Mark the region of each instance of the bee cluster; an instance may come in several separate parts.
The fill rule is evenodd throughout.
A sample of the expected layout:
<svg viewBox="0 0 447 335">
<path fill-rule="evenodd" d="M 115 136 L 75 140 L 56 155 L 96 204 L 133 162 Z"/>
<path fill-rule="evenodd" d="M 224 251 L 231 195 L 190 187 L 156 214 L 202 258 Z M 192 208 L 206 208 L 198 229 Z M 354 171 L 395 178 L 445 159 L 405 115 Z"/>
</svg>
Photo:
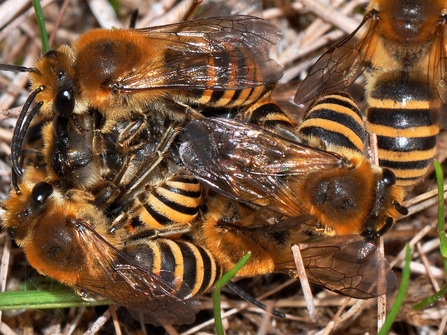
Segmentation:
<svg viewBox="0 0 447 335">
<path fill-rule="evenodd" d="M 3 205 L 5 212 L 3 226 L 24 250 L 29 262 L 38 271 L 72 287 L 85 299 L 104 297 L 128 308 L 136 318 L 155 325 L 191 323 L 200 307 L 196 297 L 210 289 L 223 272 L 230 270 L 250 250 L 252 257 L 236 276 L 245 277 L 274 273 L 298 276 L 291 247 L 299 244 L 309 281 L 344 295 L 364 299 L 384 294 L 393 288 L 396 280 L 385 258 L 376 251 L 375 240 L 387 232 L 407 210 L 402 204 L 406 186 L 416 183 L 431 163 L 438 127 L 430 117 L 437 100 L 433 98 L 435 88 L 442 98 L 442 86 L 432 85 L 429 62 L 437 51 L 426 50 L 427 69 L 413 60 L 411 46 L 401 53 L 386 49 L 379 37 L 383 26 L 379 1 L 373 1 L 361 27 L 321 57 L 296 92 L 297 102 L 313 101 L 298 128 L 272 99 L 272 90 L 283 74 L 280 66 L 269 56 L 269 50 L 280 38 L 280 30 L 266 20 L 246 15 L 220 16 L 193 20 L 188 17 L 176 24 L 141 29 L 91 30 L 69 46 L 63 46 L 40 57 L 33 68 L 21 68 L 30 74 L 32 92 L 18 119 L 11 148 L 13 190 Z M 359 108 L 348 94 L 341 91 L 372 63 L 366 127 Z M 371 163 L 365 155 L 368 130 L 379 135 L 379 167 Z M 397 134 L 383 133 L 385 124 L 398 129 Z M 396 107 L 395 101 L 403 100 L 402 93 L 412 100 Z M 381 268 L 385 286 L 375 283 Z M 390 66 L 386 57 L 397 59 L 398 66 Z M 387 50 L 386 56 L 378 56 L 374 48 Z M 415 135 L 414 127 L 420 127 L 424 137 Z M 414 85 L 424 88 L 415 93 Z"/>
</svg>

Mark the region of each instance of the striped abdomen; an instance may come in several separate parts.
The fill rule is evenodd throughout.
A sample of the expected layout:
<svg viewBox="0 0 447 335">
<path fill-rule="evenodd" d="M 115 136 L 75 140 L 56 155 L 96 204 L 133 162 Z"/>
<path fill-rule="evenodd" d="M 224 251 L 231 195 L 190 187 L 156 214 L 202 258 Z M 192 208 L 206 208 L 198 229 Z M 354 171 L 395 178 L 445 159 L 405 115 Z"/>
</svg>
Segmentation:
<svg viewBox="0 0 447 335">
<path fill-rule="evenodd" d="M 166 282 L 179 291 L 183 291 L 185 288 L 191 290 L 185 293 L 186 298 L 205 292 L 211 288 L 222 273 L 222 269 L 218 266 L 209 251 L 201 247 L 188 242 L 182 241 L 160 238 L 152 240 L 139 240 L 137 243 L 126 246 L 123 251 L 133 257 L 151 272 L 159 276 Z"/>
<path fill-rule="evenodd" d="M 327 147 L 329 144 L 356 150 L 364 154 L 364 145 L 366 138 L 366 132 L 359 108 L 348 94 L 344 92 L 338 92 L 319 97 L 309 108 L 307 113 L 298 129 L 298 133 L 306 142 L 311 143 L 315 141 L 320 141 L 319 147 Z"/>
<path fill-rule="evenodd" d="M 367 131 L 377 134 L 379 165 L 391 169 L 397 177 L 397 186 L 410 186 L 416 183 L 426 173 L 435 153 L 436 140 L 439 128 L 431 117 L 429 106 L 430 95 L 428 91 L 428 84 L 423 81 L 403 81 L 400 77 L 393 80 L 383 81 L 377 80 L 369 93 L 368 100 L 369 108 L 367 112 Z"/>
<path fill-rule="evenodd" d="M 287 114 L 275 103 L 271 101 L 270 93 L 267 93 L 266 95 L 252 105 L 245 111 L 237 116 L 236 119 L 249 123 L 255 124 L 262 128 L 282 136 L 290 138 L 294 140 L 300 141 L 295 134 L 295 126 Z"/>
<path fill-rule="evenodd" d="M 246 106 L 255 102 L 267 92 L 272 89 L 274 85 L 270 85 L 258 86 L 232 90 L 228 89 L 224 90 L 210 89 L 193 92 L 192 90 L 192 95 L 188 97 L 191 102 L 201 107 L 212 108 L 230 108 Z"/>
<path fill-rule="evenodd" d="M 277 81 L 281 76 L 281 68 L 273 61 L 268 56 L 270 46 L 264 50 L 264 46 L 253 48 L 242 43 L 225 43 L 225 50 L 220 51 L 220 54 L 213 54 L 213 57 L 201 58 L 202 64 L 196 64 L 197 69 L 194 75 L 200 78 L 209 78 L 206 83 L 206 88 L 202 89 L 189 88 L 178 92 L 178 98 L 188 104 L 197 105 L 201 108 L 232 108 L 248 106 L 254 103 L 274 88 Z"/>
<path fill-rule="evenodd" d="M 143 206 L 144 210 L 140 211 L 139 219 L 146 225 L 152 228 L 159 228 L 171 224 L 176 224 L 185 225 L 190 223 L 197 217 L 202 200 L 201 185 L 194 177 L 186 173 L 178 173 L 163 182 L 149 192 Z"/>
</svg>

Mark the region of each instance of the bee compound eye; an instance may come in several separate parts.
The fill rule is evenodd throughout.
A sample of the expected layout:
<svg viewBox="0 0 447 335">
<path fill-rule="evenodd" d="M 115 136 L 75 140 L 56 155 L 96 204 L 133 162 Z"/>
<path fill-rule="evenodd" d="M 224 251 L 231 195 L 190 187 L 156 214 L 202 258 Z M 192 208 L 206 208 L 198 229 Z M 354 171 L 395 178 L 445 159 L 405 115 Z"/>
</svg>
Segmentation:
<svg viewBox="0 0 447 335">
<path fill-rule="evenodd" d="M 384 168 L 383 169 L 382 180 L 381 180 L 383 184 L 390 186 L 397 184 L 396 183 L 396 179 L 395 175 L 391 170 Z"/>
<path fill-rule="evenodd" d="M 74 109 L 75 105 L 75 101 L 73 91 L 70 87 L 69 89 L 64 88 L 59 91 L 56 96 L 54 100 L 54 111 L 56 115 L 61 116 L 67 118 L 71 115 Z"/>
<path fill-rule="evenodd" d="M 15 237 L 15 229 L 11 228 L 7 228 L 7 231 L 6 229 L 8 236 L 12 239 L 16 238 Z"/>
<path fill-rule="evenodd" d="M 32 192 L 32 198 L 35 203 L 43 204 L 42 203 L 53 193 L 53 187 L 49 184 L 45 182 L 40 182 L 33 187 Z"/>
</svg>

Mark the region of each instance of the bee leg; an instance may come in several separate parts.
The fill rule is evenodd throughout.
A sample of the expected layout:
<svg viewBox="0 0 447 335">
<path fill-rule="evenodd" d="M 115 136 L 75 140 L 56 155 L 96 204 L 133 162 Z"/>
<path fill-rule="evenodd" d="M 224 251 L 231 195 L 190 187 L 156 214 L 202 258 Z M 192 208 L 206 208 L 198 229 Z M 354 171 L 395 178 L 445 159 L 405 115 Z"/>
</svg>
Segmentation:
<svg viewBox="0 0 447 335">
<path fill-rule="evenodd" d="M 120 190 L 114 183 L 110 182 L 101 182 L 96 185 L 91 191 L 94 197 L 94 205 L 100 208 L 104 207 L 111 204 L 120 194 Z"/>
<path fill-rule="evenodd" d="M 203 1 L 204 0 L 193 0 L 190 5 L 186 12 L 182 18 L 181 21 L 187 21 L 192 20 L 199 6 Z"/>
<path fill-rule="evenodd" d="M 134 152 L 139 149 L 143 147 L 146 143 L 144 142 L 145 138 L 142 139 L 141 136 L 148 126 L 145 121 L 146 120 L 142 117 L 129 124 L 123 132 L 119 134 L 117 146 L 122 150 L 124 149 L 127 152 Z"/>
<path fill-rule="evenodd" d="M 230 281 L 225 285 L 228 287 L 234 292 L 240 296 L 243 299 L 255 306 L 265 311 L 266 311 L 266 305 L 265 305 L 255 298 L 250 295 L 244 291 L 238 286 L 231 281 Z M 278 317 L 285 318 L 286 316 L 284 313 L 279 311 L 273 308 L 272 313 L 273 315 Z"/>
<path fill-rule="evenodd" d="M 74 125 L 76 130 L 85 138 L 88 131 L 88 130 L 84 128 L 81 124 L 80 120 L 81 116 L 73 113 L 72 116 L 73 125 Z"/>
<path fill-rule="evenodd" d="M 162 237 L 169 238 L 175 238 L 187 233 L 191 231 L 191 226 L 181 226 L 177 227 L 171 226 L 167 228 L 151 229 L 143 228 L 139 233 L 133 234 L 131 238 L 127 239 L 130 241 L 154 239 Z"/>
<path fill-rule="evenodd" d="M 186 115 L 186 119 L 189 120 L 193 120 L 200 119 L 204 117 L 203 114 L 189 105 L 181 102 L 176 102 L 176 104 L 184 108 L 184 111 Z"/>
<path fill-rule="evenodd" d="M 109 231 L 110 233 L 114 233 L 119 229 L 126 226 L 130 225 L 131 221 L 134 217 L 137 217 L 141 209 L 142 203 L 136 198 L 128 201 L 117 207 L 112 210 L 109 214 L 112 215 L 116 213 L 120 213 L 113 220 L 110 226 Z"/>
<path fill-rule="evenodd" d="M 173 141 L 179 132 L 181 128 L 175 124 L 171 124 L 157 147 L 153 152 L 149 153 L 144 150 L 135 155 L 135 164 L 136 168 L 132 170 L 132 178 L 129 183 L 125 184 L 123 187 L 123 196 L 127 196 L 132 193 L 135 189 L 139 189 L 139 186 L 144 184 L 147 178 L 156 166 L 165 158 L 170 147 Z"/>
</svg>

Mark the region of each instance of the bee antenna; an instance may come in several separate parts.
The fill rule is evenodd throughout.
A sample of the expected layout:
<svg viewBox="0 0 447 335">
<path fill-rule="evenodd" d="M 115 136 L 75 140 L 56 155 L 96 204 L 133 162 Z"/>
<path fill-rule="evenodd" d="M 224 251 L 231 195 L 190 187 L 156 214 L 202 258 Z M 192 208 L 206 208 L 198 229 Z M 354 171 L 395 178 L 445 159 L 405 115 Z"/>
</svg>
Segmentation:
<svg viewBox="0 0 447 335">
<path fill-rule="evenodd" d="M 7 64 L 0 64 L 0 70 L 4 71 L 17 72 L 35 72 L 36 70 L 35 68 L 31 68 L 23 66 Z"/>
<path fill-rule="evenodd" d="M 25 120 L 28 111 L 37 94 L 41 92 L 43 88 L 39 86 L 39 88 L 32 92 L 26 101 L 21 112 L 18 119 L 14 130 L 13 135 L 11 146 L 11 157 L 13 170 L 18 176 L 22 176 L 23 174 L 19 166 L 19 156 L 24 139 L 28 128 L 31 122 L 35 115 L 42 105 L 42 101 L 35 105 Z"/>
<path fill-rule="evenodd" d="M 137 22 L 139 12 L 138 8 L 137 8 L 132 11 L 130 21 L 129 28 L 131 29 L 135 29 L 136 25 L 136 20 Z"/>
<path fill-rule="evenodd" d="M 234 292 L 238 295 L 243 299 L 255 306 L 265 311 L 266 311 L 266 306 L 258 300 L 253 297 L 243 290 L 238 286 L 232 282 L 230 280 L 226 285 Z M 273 308 L 272 313 L 273 315 L 279 317 L 284 318 L 286 317 L 285 313 L 279 311 Z"/>
<path fill-rule="evenodd" d="M 18 186 L 18 176 L 16 172 L 12 168 L 11 177 L 11 181 L 14 188 L 16 192 L 16 194 L 20 194 L 21 192 L 20 188 Z"/>
</svg>

